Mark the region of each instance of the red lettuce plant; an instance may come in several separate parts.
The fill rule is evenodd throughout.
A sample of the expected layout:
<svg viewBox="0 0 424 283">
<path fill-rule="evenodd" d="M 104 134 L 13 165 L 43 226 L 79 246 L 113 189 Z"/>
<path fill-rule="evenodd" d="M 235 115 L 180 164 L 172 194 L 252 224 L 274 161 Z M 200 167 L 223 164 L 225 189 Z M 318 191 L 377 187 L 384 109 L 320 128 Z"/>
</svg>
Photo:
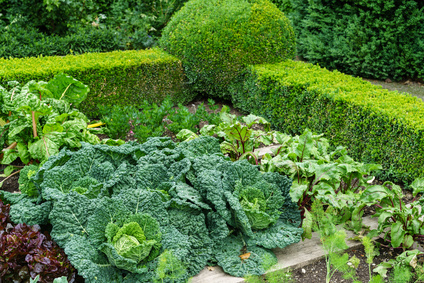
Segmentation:
<svg viewBox="0 0 424 283">
<path fill-rule="evenodd" d="M 39 225 L 31 226 L 24 224 L 13 225 L 9 218 L 9 212 L 10 206 L 5 204 L 0 199 L 0 283 L 3 279 L 7 282 L 23 282 L 40 275 L 39 282 L 51 282 L 56 278 L 63 276 L 67 277 L 69 282 L 75 282 L 76 271 L 69 262 L 63 250 L 59 248 L 57 244 L 51 240 L 50 235 L 41 233 Z"/>
</svg>

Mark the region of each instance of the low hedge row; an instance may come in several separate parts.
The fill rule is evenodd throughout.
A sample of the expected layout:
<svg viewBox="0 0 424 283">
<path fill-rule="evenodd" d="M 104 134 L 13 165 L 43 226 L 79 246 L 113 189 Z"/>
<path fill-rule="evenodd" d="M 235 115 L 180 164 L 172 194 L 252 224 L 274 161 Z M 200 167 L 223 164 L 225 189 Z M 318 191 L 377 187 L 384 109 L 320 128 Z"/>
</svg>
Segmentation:
<svg viewBox="0 0 424 283">
<path fill-rule="evenodd" d="M 241 110 L 266 117 L 278 129 L 293 134 L 298 134 L 307 127 L 319 133 L 324 133 L 334 145 L 343 145 L 348 147 L 352 156 L 366 162 L 382 163 L 383 169 L 378 178 L 409 182 L 413 178 L 424 175 L 424 168 L 422 164 L 424 157 L 424 105 L 422 101 L 410 95 L 386 90 L 362 80 L 336 71 L 331 72 L 316 65 L 288 60 L 283 63 L 252 66 L 229 87 L 234 105 Z"/>
<path fill-rule="evenodd" d="M 90 89 L 88 97 L 79 107 L 81 111 L 92 117 L 98 113 L 97 105 L 136 105 L 144 100 L 157 103 L 163 100 L 167 95 L 171 96 L 172 100 L 184 103 L 192 100 L 194 98 L 185 86 L 185 76 L 181 61 L 159 49 L 136 51 L 117 51 L 106 53 L 90 53 L 79 55 L 75 55 L 18 59 L 0 59 L 0 85 L 4 85 L 8 81 L 15 80 L 24 83 L 30 80 L 38 80 L 48 81 L 57 73 L 63 72 L 88 85 Z"/>
</svg>

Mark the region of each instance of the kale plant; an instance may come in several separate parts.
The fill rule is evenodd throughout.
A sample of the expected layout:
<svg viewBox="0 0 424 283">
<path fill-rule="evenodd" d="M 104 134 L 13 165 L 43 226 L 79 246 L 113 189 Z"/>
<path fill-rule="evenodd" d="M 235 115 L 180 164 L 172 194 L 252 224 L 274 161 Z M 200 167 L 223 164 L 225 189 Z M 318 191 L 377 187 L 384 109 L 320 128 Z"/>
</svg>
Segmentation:
<svg viewBox="0 0 424 283">
<path fill-rule="evenodd" d="M 299 212 L 289 196 L 290 180 L 276 173 L 263 173 L 245 160 L 232 162 L 221 154 L 218 140 L 212 137 L 203 137 L 192 141 L 176 144 L 168 138 L 151 138 L 145 144 L 129 143 L 120 146 L 94 145 L 84 144 L 78 152 L 62 150 L 59 154 L 50 158 L 29 180 L 38 191 L 38 197 L 25 194 L 14 194 L 2 193 L 11 204 L 11 216 L 15 221 L 38 224 L 47 223 L 52 225 L 52 237 L 64 249 L 71 262 L 87 282 L 101 281 L 114 282 L 129 281 L 144 282 L 183 282 L 200 271 L 208 263 L 216 263 L 232 275 L 262 274 L 277 261 L 271 249 L 278 247 L 282 248 L 300 240 L 301 233 Z"/>
</svg>

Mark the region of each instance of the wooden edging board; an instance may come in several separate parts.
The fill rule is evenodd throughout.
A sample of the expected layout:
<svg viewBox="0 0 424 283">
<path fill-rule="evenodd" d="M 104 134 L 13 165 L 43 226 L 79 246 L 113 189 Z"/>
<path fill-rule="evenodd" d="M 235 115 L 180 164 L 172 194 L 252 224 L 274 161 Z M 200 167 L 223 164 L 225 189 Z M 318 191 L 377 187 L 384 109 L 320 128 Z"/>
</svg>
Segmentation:
<svg viewBox="0 0 424 283">
<path fill-rule="evenodd" d="M 321 259 L 325 254 L 320 242 L 318 233 L 314 232 L 311 239 L 307 239 L 291 245 L 282 249 L 277 248 L 273 250 L 277 257 L 278 263 L 267 272 L 272 272 L 277 270 L 289 268 L 293 270 L 313 263 Z M 191 279 L 190 283 L 239 283 L 244 282 L 244 278 L 234 277 L 223 272 L 222 268 L 215 266 L 213 267 L 207 267 Z M 370 227 L 370 229 L 376 229 L 378 225 L 377 218 L 365 217 L 363 219 L 363 224 Z M 362 245 L 360 242 L 347 240 L 346 242 L 350 249 L 358 248 Z M 348 239 L 356 236 L 352 231 L 346 231 Z"/>
</svg>

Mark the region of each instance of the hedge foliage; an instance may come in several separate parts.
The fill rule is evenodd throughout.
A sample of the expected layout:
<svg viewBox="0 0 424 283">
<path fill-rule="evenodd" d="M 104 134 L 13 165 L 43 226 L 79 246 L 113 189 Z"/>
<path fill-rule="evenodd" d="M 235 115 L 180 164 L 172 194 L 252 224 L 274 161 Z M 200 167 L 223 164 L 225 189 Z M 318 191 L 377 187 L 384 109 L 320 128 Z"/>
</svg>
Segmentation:
<svg viewBox="0 0 424 283">
<path fill-rule="evenodd" d="M 141 105 L 145 99 L 151 102 L 159 103 L 168 95 L 176 102 L 184 103 L 192 100 L 193 98 L 185 86 L 185 78 L 181 61 L 159 49 L 137 51 L 116 51 L 108 53 L 89 53 L 81 55 L 70 55 L 62 57 L 57 56 L 20 59 L 0 59 L 0 85 L 13 80 L 24 83 L 32 80 L 41 81 L 48 81 L 58 73 L 63 72 L 88 85 L 90 89 L 87 99 L 78 108 L 92 118 L 98 111 L 97 105 Z"/>
<path fill-rule="evenodd" d="M 331 69 L 336 69 L 342 72 L 363 77 L 371 77 L 383 80 L 389 78 L 397 80 L 407 77 L 424 79 L 424 1 L 420 0 L 313 0 L 273 0 L 289 17 L 295 29 L 297 38 L 297 53 L 307 61 Z"/>
<path fill-rule="evenodd" d="M 380 163 L 384 167 L 379 178 L 403 181 L 409 181 L 418 176 L 424 176 L 424 168 L 422 164 L 424 157 L 424 105 L 422 101 L 405 93 L 400 93 L 386 90 L 367 82 L 336 71 L 332 72 L 318 66 L 302 62 L 289 60 L 278 64 L 269 64 L 252 66 L 230 86 L 234 105 L 244 111 L 263 116 L 280 130 L 293 134 L 299 134 L 305 128 L 309 128 L 319 133 L 323 133 L 335 145 L 343 145 L 348 147 L 353 158 L 370 163 Z"/>
<path fill-rule="evenodd" d="M 113 50 L 123 50 L 144 49 L 154 47 L 160 35 L 162 30 L 173 14 L 178 11 L 186 0 L 60 0 L 0 0 L 0 47 L 0 57 L 10 58 L 9 56 L 16 58 L 43 55 L 43 56 L 72 54 L 71 49 L 78 54 L 86 52 L 105 52 Z"/>
<path fill-rule="evenodd" d="M 63 56 L 71 54 L 80 54 L 90 52 L 105 52 L 123 49 L 121 45 L 122 40 L 120 34 L 110 29 L 97 29 L 92 27 L 75 29 L 75 33 L 62 37 L 57 35 L 52 35 L 48 36 L 31 27 L 22 27 L 13 25 L 6 29 L 0 30 L 0 58 L 15 58 L 36 57 L 40 55 L 47 56 Z"/>
<path fill-rule="evenodd" d="M 289 21 L 277 7 L 267 0 L 190 0 L 173 16 L 168 24 L 164 29 L 159 44 L 166 51 L 180 58 L 185 66 L 186 74 L 196 91 L 223 96 L 229 82 L 248 64 L 271 63 L 278 62 L 284 59 L 293 57 L 295 48 L 295 36 Z"/>
</svg>

